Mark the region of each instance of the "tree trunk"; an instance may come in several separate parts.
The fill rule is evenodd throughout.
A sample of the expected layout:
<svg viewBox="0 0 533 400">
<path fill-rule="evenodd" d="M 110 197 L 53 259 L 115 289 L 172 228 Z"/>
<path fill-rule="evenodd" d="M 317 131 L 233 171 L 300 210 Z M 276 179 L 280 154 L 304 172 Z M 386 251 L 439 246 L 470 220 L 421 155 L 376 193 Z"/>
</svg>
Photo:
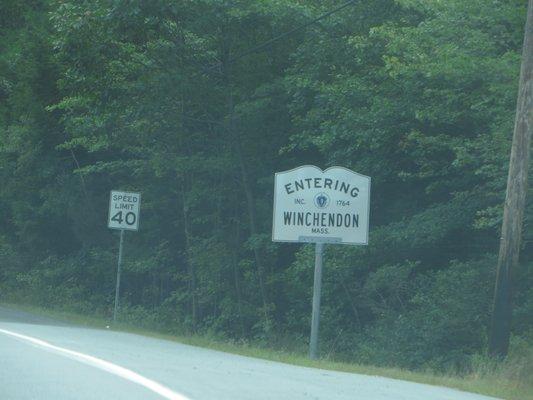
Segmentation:
<svg viewBox="0 0 533 400">
<path fill-rule="evenodd" d="M 231 45 L 226 44 L 222 65 L 222 73 L 227 86 L 228 94 L 228 122 L 227 127 L 230 144 L 235 151 L 238 159 L 241 181 L 246 201 L 249 220 L 250 234 L 252 237 L 258 234 L 256 218 L 255 201 L 250 183 L 240 140 L 235 127 L 234 106 L 233 96 L 231 82 L 231 67 L 229 63 L 231 51 Z M 268 313 L 268 303 L 264 278 L 264 270 L 259 251 L 255 245 L 253 250 L 262 303 L 263 305 L 262 309 L 265 327 L 267 330 L 270 323 Z"/>
<path fill-rule="evenodd" d="M 188 276 L 188 285 L 191 302 L 191 307 L 192 327 L 193 331 L 196 331 L 198 320 L 198 316 L 197 283 L 196 271 L 194 263 L 191 259 L 191 239 L 189 219 L 188 208 L 186 202 L 185 189 L 186 185 L 183 185 L 182 196 L 183 230 L 184 228 L 185 244 L 185 251 Z"/>
<path fill-rule="evenodd" d="M 240 227 L 238 221 L 236 217 L 235 227 L 235 231 L 234 236 L 235 242 L 233 246 L 232 257 L 232 262 L 234 279 L 235 291 L 236 289 L 238 315 L 240 328 L 241 337 L 244 338 L 245 334 L 243 319 L 242 308 L 242 294 L 240 282 L 240 275 L 238 267 L 238 247 L 240 243 Z"/>
<path fill-rule="evenodd" d="M 258 234 L 256 220 L 255 201 L 249 181 L 247 172 L 242 153 L 240 142 L 237 141 L 236 145 L 243 188 L 245 194 L 248 212 L 251 237 Z M 264 270 L 259 250 L 256 245 L 253 248 L 254 257 L 257 269 L 258 278 L 263 306 L 263 313 L 267 327 L 269 322 L 268 313 L 268 303 L 264 279 Z"/>
<path fill-rule="evenodd" d="M 248 214 L 248 218 L 250 230 L 250 235 L 253 237 L 258 234 L 256 213 L 255 206 L 255 201 L 250 183 L 241 145 L 239 138 L 234 138 L 235 132 L 233 125 L 233 104 L 230 94 L 230 133 L 235 151 L 238 159 L 241 181 L 246 201 Z M 260 253 L 258 247 L 253 245 L 253 251 L 260 291 L 263 308 L 263 315 L 265 327 L 269 327 L 268 302 L 264 278 L 264 270 Z"/>
</svg>

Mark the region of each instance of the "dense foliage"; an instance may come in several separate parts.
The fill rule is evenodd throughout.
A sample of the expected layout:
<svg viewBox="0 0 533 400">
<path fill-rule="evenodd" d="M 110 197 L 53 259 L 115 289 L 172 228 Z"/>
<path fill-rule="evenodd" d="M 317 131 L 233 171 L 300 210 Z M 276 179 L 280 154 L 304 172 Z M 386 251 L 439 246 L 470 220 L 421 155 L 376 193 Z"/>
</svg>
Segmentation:
<svg viewBox="0 0 533 400">
<path fill-rule="evenodd" d="M 263 0 L 259 1 L 3 0 L 0 11 L 0 298 L 111 316 L 113 305 L 118 237 L 106 227 L 109 189 L 142 191 L 141 231 L 126 234 L 121 318 L 173 331 L 202 332 L 272 345 L 305 348 L 309 329 L 312 285 L 313 247 L 270 242 L 273 173 L 305 164 L 345 166 L 372 177 L 371 241 L 368 247 L 330 246 L 326 251 L 322 319 L 322 354 L 333 358 L 416 368 L 463 368 L 485 348 L 514 115 L 526 1 L 518 0 L 361 0 L 260 49 L 256 47 L 342 4 L 336 1 Z M 521 266 L 515 273 L 514 337 L 531 340 L 533 328 L 533 207 L 528 203 Z"/>
</svg>

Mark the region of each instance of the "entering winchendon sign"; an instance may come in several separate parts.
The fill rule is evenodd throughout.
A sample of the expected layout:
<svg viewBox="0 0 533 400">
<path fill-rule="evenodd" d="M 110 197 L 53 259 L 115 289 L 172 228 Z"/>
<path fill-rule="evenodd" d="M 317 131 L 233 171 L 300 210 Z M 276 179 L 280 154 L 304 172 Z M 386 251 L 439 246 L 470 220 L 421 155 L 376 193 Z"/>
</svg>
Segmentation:
<svg viewBox="0 0 533 400">
<path fill-rule="evenodd" d="M 332 167 L 323 171 L 319 168 L 314 166 L 303 166 L 292 170 L 276 173 L 275 178 L 274 210 L 273 227 L 273 240 L 285 242 L 313 242 L 355 244 L 368 244 L 370 185 L 370 177 L 362 175 L 342 167 Z"/>
<path fill-rule="evenodd" d="M 312 307 L 311 330 L 309 344 L 309 355 L 311 359 L 318 359 L 321 283 L 325 243 L 353 244 L 368 245 L 370 186 L 370 177 L 359 174 L 343 167 L 332 167 L 323 171 L 315 166 L 303 166 L 275 174 L 273 224 L 272 241 L 287 242 L 315 242 L 315 264 Z"/>
</svg>

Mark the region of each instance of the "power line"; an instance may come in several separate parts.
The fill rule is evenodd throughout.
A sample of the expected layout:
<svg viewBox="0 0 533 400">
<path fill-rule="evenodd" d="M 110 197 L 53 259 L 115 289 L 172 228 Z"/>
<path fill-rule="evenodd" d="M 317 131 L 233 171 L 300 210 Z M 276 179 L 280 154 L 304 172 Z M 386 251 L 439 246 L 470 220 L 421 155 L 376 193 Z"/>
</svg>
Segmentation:
<svg viewBox="0 0 533 400">
<path fill-rule="evenodd" d="M 284 38 L 317 22 L 328 17 L 333 14 L 355 3 L 357 0 L 351 0 L 307 22 L 277 36 L 263 43 L 251 48 L 240 54 L 226 61 L 226 64 L 231 64 L 238 60 L 251 54 L 255 52 L 259 51 Z M 210 69 L 219 66 L 223 63 L 219 61 L 217 64 L 212 66 L 207 69 Z"/>
</svg>

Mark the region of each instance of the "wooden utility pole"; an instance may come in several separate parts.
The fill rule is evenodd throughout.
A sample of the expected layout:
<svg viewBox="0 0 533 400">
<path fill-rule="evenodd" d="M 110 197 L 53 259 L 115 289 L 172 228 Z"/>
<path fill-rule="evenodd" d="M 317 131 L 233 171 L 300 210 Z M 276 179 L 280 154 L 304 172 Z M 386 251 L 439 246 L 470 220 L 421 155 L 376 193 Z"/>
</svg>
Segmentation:
<svg viewBox="0 0 533 400">
<path fill-rule="evenodd" d="M 489 354 L 494 357 L 501 358 L 505 357 L 508 352 L 511 325 L 512 309 L 511 299 L 512 295 L 512 271 L 517 267 L 521 242 L 521 236 L 527 189 L 529 154 L 533 125 L 533 0 L 529 0 L 528 5 L 523 48 L 515 122 L 509 168 L 499 253 L 489 345 Z"/>
</svg>

